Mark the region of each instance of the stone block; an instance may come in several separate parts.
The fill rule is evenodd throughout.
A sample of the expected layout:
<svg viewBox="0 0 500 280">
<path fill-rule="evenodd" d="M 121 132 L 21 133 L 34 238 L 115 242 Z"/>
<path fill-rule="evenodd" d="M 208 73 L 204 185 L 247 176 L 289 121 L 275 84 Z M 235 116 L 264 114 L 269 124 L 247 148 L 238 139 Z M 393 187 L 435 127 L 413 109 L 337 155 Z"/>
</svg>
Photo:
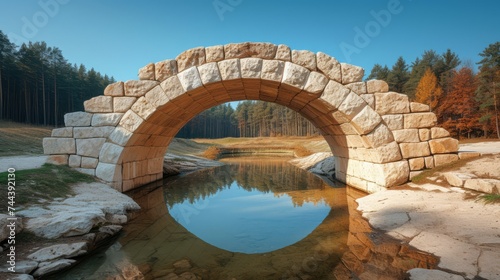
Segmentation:
<svg viewBox="0 0 500 280">
<path fill-rule="evenodd" d="M 101 126 L 99 127 L 75 127 L 74 130 L 73 137 L 77 139 L 86 138 L 105 138 L 109 136 L 111 134 L 115 127 L 113 126 Z"/>
<path fill-rule="evenodd" d="M 43 146 L 44 154 L 48 154 L 52 155 L 59 154 L 75 154 L 76 150 L 75 141 L 75 139 L 71 138 L 44 138 L 43 141 Z"/>
<path fill-rule="evenodd" d="M 196 47 L 198 48 L 193 48 L 185 51 L 180 54 L 176 57 L 178 71 L 179 73 L 188 68 L 204 64 L 206 61 L 205 48 L 203 47 Z"/>
<path fill-rule="evenodd" d="M 73 127 L 62 127 L 64 128 L 59 128 L 53 129 L 51 133 L 51 137 L 58 137 L 65 138 L 69 138 L 73 137 Z"/>
<path fill-rule="evenodd" d="M 412 158 L 408 160 L 410 168 L 410 170 L 414 171 L 416 170 L 420 170 L 424 169 L 425 165 L 425 161 L 424 158 L 420 157 L 418 158 Z"/>
<path fill-rule="evenodd" d="M 373 94 L 361 94 L 360 97 L 364 99 L 367 104 L 373 109 L 375 109 L 375 98 Z"/>
<path fill-rule="evenodd" d="M 138 115 L 134 111 L 128 110 L 124 115 L 120 121 L 119 125 L 127 130 L 131 132 L 133 132 L 139 128 L 142 124 L 145 121 Z"/>
<path fill-rule="evenodd" d="M 345 87 L 350 89 L 352 91 L 359 95 L 366 94 L 367 94 L 366 82 L 356 82 L 354 83 L 346 84 Z"/>
<path fill-rule="evenodd" d="M 215 45 L 217 46 L 206 47 L 205 50 L 206 63 L 214 62 L 218 62 L 219 61 L 224 60 L 225 56 L 224 55 L 224 46 L 222 45 Z"/>
<path fill-rule="evenodd" d="M 239 79 L 241 78 L 240 63 L 239 59 L 227 59 L 229 60 L 224 60 L 217 63 L 221 76 L 222 80 L 230 80 Z"/>
<path fill-rule="evenodd" d="M 69 156 L 68 165 L 71 167 L 80 167 L 81 165 L 81 156 L 75 155 L 71 155 Z"/>
<path fill-rule="evenodd" d="M 399 185 L 407 182 L 409 177 L 409 167 L 407 161 L 397 161 L 399 162 L 394 162 L 382 164 L 383 173 L 384 179 L 384 184 L 380 184 L 385 187 L 391 187 Z"/>
<path fill-rule="evenodd" d="M 404 119 L 402 114 L 397 114 L 395 115 L 383 115 L 382 118 L 390 130 L 394 130 L 403 129 L 404 127 Z"/>
<path fill-rule="evenodd" d="M 121 173 L 121 165 L 106 163 L 99 162 L 99 163 L 96 168 L 95 172 L 95 176 L 103 180 L 108 182 L 112 182 L 121 181 L 122 178 Z"/>
<path fill-rule="evenodd" d="M 68 113 L 64 115 L 64 120 L 66 128 L 67 127 L 75 127 L 86 126 L 90 126 L 92 117 L 92 113 L 82 112 L 71 112 L 73 113 Z"/>
<path fill-rule="evenodd" d="M 100 96 L 94 97 L 88 100 L 84 101 L 84 107 L 86 112 L 95 113 L 109 113 L 113 112 L 113 97 L 109 96 L 105 96 L 104 95 Z"/>
<path fill-rule="evenodd" d="M 285 62 L 281 61 L 271 60 L 264 60 L 263 62 L 261 75 L 261 79 L 266 80 L 278 82 L 281 82 L 282 79 L 285 66 Z"/>
<path fill-rule="evenodd" d="M 277 48 L 276 52 L 275 59 L 285 61 L 291 61 L 291 51 L 289 47 L 281 44 L 282 45 L 278 45 Z"/>
<path fill-rule="evenodd" d="M 70 156 L 66 154 L 64 155 L 51 155 L 47 158 L 46 163 L 50 164 L 59 165 L 68 165 L 69 157 Z"/>
<path fill-rule="evenodd" d="M 459 152 L 459 159 L 468 159 L 477 157 L 481 156 L 481 153 L 477 152 Z"/>
<path fill-rule="evenodd" d="M 420 142 L 418 143 L 401 143 L 399 144 L 401 149 L 402 156 L 406 159 L 411 158 L 423 157 L 431 155 L 428 143 L 426 142 Z"/>
<path fill-rule="evenodd" d="M 428 129 L 419 129 L 419 137 L 420 141 L 427 141 L 431 139 L 431 137 L 430 130 Z"/>
<path fill-rule="evenodd" d="M 125 96 L 138 97 L 142 96 L 151 89 L 159 84 L 159 82 L 155 81 L 144 80 L 140 81 L 135 80 L 126 81 L 124 86 L 125 90 Z"/>
<path fill-rule="evenodd" d="M 430 169 L 434 168 L 435 164 L 434 166 L 434 158 L 431 156 L 429 156 L 424 158 L 425 163 L 425 167 L 428 169 Z"/>
<path fill-rule="evenodd" d="M 221 81 L 222 79 L 218 68 L 217 63 L 213 62 L 209 63 L 207 63 L 198 67 L 198 72 L 201 80 L 204 85 Z"/>
<path fill-rule="evenodd" d="M 112 142 L 121 146 L 126 146 L 128 142 L 131 138 L 133 134 L 133 133 L 120 126 L 117 126 L 114 131 L 113 131 L 109 137 L 109 141 L 110 139 Z"/>
<path fill-rule="evenodd" d="M 341 84 L 332 80 L 330 80 L 326 86 L 320 98 L 321 99 L 325 101 L 329 104 L 331 108 L 329 109 L 333 110 L 338 109 L 342 103 L 349 94 L 350 90 L 346 88 Z"/>
<path fill-rule="evenodd" d="M 242 43 L 232 43 L 224 45 L 224 49 L 225 59 L 253 57 L 265 59 L 271 59 L 275 58 L 276 54 L 277 46 L 273 44 L 269 43 L 251 42 L 246 42 Z"/>
<path fill-rule="evenodd" d="M 379 124 L 373 131 L 366 135 L 362 135 L 366 147 L 377 148 L 394 141 L 392 134 L 385 124 Z"/>
<path fill-rule="evenodd" d="M 101 150 L 100 149 L 99 158 L 99 162 L 109 163 L 118 164 L 116 163 L 121 163 L 121 158 L 122 152 L 124 148 L 121 146 L 111 143 L 104 143 Z"/>
<path fill-rule="evenodd" d="M 458 160 L 458 155 L 454 154 L 438 154 L 433 156 L 434 158 L 434 164 L 436 167 L 439 166 L 446 164 L 448 164 Z"/>
<path fill-rule="evenodd" d="M 375 151 L 376 151 L 376 155 L 374 159 L 377 163 L 385 163 L 398 161 L 402 159 L 402 158 L 399 145 L 394 141 L 390 143 L 376 148 Z"/>
<path fill-rule="evenodd" d="M 90 139 L 76 139 L 76 153 L 81 156 L 84 156 L 97 158 L 102 147 L 106 140 L 106 138 L 92 138 Z"/>
<path fill-rule="evenodd" d="M 124 83 L 120 81 L 118 82 L 117 82 L 110 84 L 105 88 L 104 93 L 105 96 L 114 96 L 112 97 L 123 96 L 124 94 Z"/>
<path fill-rule="evenodd" d="M 177 66 L 177 61 L 173 59 L 168 59 L 170 60 L 166 60 L 159 62 L 158 61 L 155 65 L 155 80 L 159 82 L 161 82 L 172 76 L 177 74 L 178 73 Z"/>
<path fill-rule="evenodd" d="M 242 78 L 245 78 L 260 79 L 261 75 L 263 61 L 259 58 L 242 58 L 244 59 L 240 59 L 241 75 Z"/>
<path fill-rule="evenodd" d="M 435 126 L 437 122 L 437 118 L 435 114 L 431 112 L 427 112 L 429 113 L 417 113 L 405 114 L 404 117 L 404 128 L 429 128 Z"/>
<path fill-rule="evenodd" d="M 374 93 L 375 97 L 375 108 L 378 113 L 382 115 L 393 114 L 402 114 L 410 112 L 409 104 L 409 100 L 407 95 L 394 92 L 386 92 L 384 93 Z"/>
<path fill-rule="evenodd" d="M 155 80 L 155 65 L 154 63 L 150 63 L 145 66 L 139 69 L 138 74 L 139 80 Z"/>
<path fill-rule="evenodd" d="M 327 84 L 329 80 L 327 77 L 320 73 L 313 71 L 315 72 L 311 72 L 304 87 L 304 90 L 311 93 L 315 94 L 319 94 L 322 93 Z"/>
<path fill-rule="evenodd" d="M 463 187 L 466 180 L 474 178 L 476 178 L 477 177 L 473 174 L 462 173 L 452 172 L 447 172 L 443 174 L 445 177 L 448 183 L 452 186 L 459 187 Z"/>
<path fill-rule="evenodd" d="M 482 179 L 476 178 L 478 179 L 469 179 L 465 181 L 464 188 L 470 189 L 481 192 L 491 194 L 498 194 L 500 191 L 500 180 L 494 179 Z"/>
<path fill-rule="evenodd" d="M 303 89 L 310 73 L 310 71 L 306 68 L 289 62 L 285 62 L 285 66 L 283 76 L 282 83 L 295 87 L 299 89 Z"/>
<path fill-rule="evenodd" d="M 137 99 L 136 97 L 114 97 L 113 100 L 113 104 L 114 112 L 119 113 L 123 113 L 130 109 L 131 107 Z"/>
<path fill-rule="evenodd" d="M 107 126 L 116 126 L 119 122 L 121 118 L 123 115 L 123 113 L 107 113 L 105 114 L 94 114 L 91 121 L 91 125 L 94 127 Z"/>
<path fill-rule="evenodd" d="M 361 82 L 364 75 L 364 69 L 361 67 L 345 63 L 341 63 L 342 79 L 342 84 L 347 84 L 357 82 Z"/>
<path fill-rule="evenodd" d="M 368 106 L 364 106 L 364 107 L 352 120 L 353 125 L 357 132 L 361 134 L 365 134 L 369 133 L 379 125 L 382 120 L 382 119 L 379 114 L 375 112 L 372 108 Z"/>
<path fill-rule="evenodd" d="M 402 129 L 400 130 L 393 130 L 392 132 L 394 136 L 395 141 L 399 143 L 407 142 L 410 143 L 415 143 L 420 142 L 419 134 L 419 130 L 417 129 Z"/>
<path fill-rule="evenodd" d="M 442 138 L 438 139 L 434 139 L 429 141 L 430 151 L 431 149 L 432 154 L 440 154 L 453 153 L 458 151 L 458 140 L 457 140 L 453 138 Z"/>
<path fill-rule="evenodd" d="M 431 134 L 431 138 L 433 139 L 449 137 L 450 135 L 450 134 L 446 129 L 439 127 L 432 127 L 430 130 Z"/>
<path fill-rule="evenodd" d="M 387 83 L 385 81 L 381 80 L 370 80 L 366 82 L 367 93 L 384 93 L 389 91 L 389 87 Z"/>
<path fill-rule="evenodd" d="M 430 106 L 425 104 L 414 102 L 410 102 L 410 111 L 413 112 L 430 112 Z"/>
<path fill-rule="evenodd" d="M 326 76 L 335 81 L 341 83 L 342 81 L 342 73 L 341 64 L 334 58 L 324 53 L 320 52 L 319 51 L 316 55 L 317 66 L 318 70 L 325 74 Z"/>
<path fill-rule="evenodd" d="M 316 56 L 313 52 L 306 50 L 292 50 L 291 55 L 292 63 L 299 65 L 308 69 L 312 71 L 316 71 Z"/>
<path fill-rule="evenodd" d="M 99 161 L 97 158 L 87 157 L 81 157 L 81 167 L 87 169 L 94 169 L 96 168 Z"/>
<path fill-rule="evenodd" d="M 355 93 L 351 91 L 345 98 L 344 100 L 339 107 L 338 106 L 339 111 L 343 112 L 347 117 L 351 119 L 353 118 L 363 110 L 367 105 L 365 101 Z"/>
<path fill-rule="evenodd" d="M 189 91 L 197 88 L 202 86 L 202 82 L 199 75 L 197 67 L 193 66 L 185 70 L 178 74 L 177 75 L 178 78 L 184 90 L 185 91 Z"/>
</svg>

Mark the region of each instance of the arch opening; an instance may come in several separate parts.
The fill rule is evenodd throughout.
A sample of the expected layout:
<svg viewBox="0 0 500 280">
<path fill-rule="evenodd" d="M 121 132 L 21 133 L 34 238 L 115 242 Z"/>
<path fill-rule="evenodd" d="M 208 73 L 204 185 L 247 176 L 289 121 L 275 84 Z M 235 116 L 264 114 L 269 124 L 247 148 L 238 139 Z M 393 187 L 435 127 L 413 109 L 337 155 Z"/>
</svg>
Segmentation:
<svg viewBox="0 0 500 280">
<path fill-rule="evenodd" d="M 85 112 L 70 113 L 65 118 L 66 128 L 54 130 L 53 137 L 44 139 L 44 151 L 52 157 L 108 182 L 121 191 L 126 191 L 162 178 L 163 157 L 171 140 L 188 121 L 206 109 L 231 101 L 250 100 L 260 100 L 276 103 L 294 110 L 310 121 L 321 132 L 336 158 L 336 179 L 368 192 L 373 192 L 409 181 L 410 172 L 432 167 L 440 162 L 457 159 L 458 142 L 443 129 L 435 128 L 436 118 L 426 105 L 410 102 L 406 95 L 388 91 L 387 83 L 375 80 L 362 82 L 363 71 L 360 67 L 337 62 L 334 58 L 322 53 L 315 54 L 308 51 L 291 51 L 287 46 L 264 43 L 243 43 L 188 50 L 174 59 L 147 65 L 139 70 L 139 80 L 115 83 L 108 86 L 102 96 L 95 97 L 85 102 Z"/>
</svg>

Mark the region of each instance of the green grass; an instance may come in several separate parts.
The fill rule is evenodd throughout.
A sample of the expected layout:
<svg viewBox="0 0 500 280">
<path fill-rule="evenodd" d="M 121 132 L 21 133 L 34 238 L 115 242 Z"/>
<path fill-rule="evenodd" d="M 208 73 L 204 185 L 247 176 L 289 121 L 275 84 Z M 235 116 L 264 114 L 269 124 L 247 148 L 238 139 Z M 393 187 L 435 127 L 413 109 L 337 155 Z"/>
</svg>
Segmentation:
<svg viewBox="0 0 500 280">
<path fill-rule="evenodd" d="M 94 182 L 95 180 L 92 176 L 81 173 L 66 166 L 48 164 L 44 164 L 41 168 L 15 171 L 15 206 L 30 204 L 37 204 L 40 199 L 51 200 L 60 197 L 65 197 L 72 194 L 71 185 L 80 182 Z M 7 190 L 8 172 L 4 172 L 0 174 L 0 192 L 0 205 L 7 207 L 8 197 Z"/>
<path fill-rule="evenodd" d="M 485 195 L 481 195 L 476 199 L 481 200 L 486 204 L 489 204 L 500 203 L 500 194 L 483 194 Z"/>
</svg>

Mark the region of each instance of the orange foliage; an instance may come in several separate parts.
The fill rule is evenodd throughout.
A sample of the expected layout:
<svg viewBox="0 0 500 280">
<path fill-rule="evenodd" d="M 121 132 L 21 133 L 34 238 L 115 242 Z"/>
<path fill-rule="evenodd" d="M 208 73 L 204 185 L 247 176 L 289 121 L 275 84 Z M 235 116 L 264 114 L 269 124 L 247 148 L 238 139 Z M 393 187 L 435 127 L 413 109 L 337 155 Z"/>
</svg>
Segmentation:
<svg viewBox="0 0 500 280">
<path fill-rule="evenodd" d="M 416 89 L 415 101 L 421 103 L 426 104 L 430 106 L 431 110 L 433 110 L 437 107 L 438 103 L 443 91 L 441 87 L 438 83 L 437 77 L 434 74 L 430 68 L 427 68 L 424 74 L 420 80 Z"/>
</svg>

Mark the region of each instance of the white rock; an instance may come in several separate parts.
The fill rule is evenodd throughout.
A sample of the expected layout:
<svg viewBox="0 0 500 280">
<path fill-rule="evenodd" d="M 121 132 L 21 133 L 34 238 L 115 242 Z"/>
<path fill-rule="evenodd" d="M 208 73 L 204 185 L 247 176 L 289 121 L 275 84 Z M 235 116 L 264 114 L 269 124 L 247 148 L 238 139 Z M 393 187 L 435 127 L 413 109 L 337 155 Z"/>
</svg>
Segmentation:
<svg viewBox="0 0 500 280">
<path fill-rule="evenodd" d="M 50 155 L 59 154 L 74 154 L 76 150 L 75 149 L 75 139 L 71 138 L 44 138 L 43 140 L 43 144 L 44 154 L 52 154 Z"/>
<path fill-rule="evenodd" d="M 33 276 L 28 274 L 18 274 L 10 276 L 9 280 L 34 280 Z"/>
<path fill-rule="evenodd" d="M 112 182 L 121 181 L 122 178 L 121 173 L 121 165 L 108 163 L 100 162 L 99 162 L 96 168 L 96 171 L 95 176 L 107 182 Z"/>
<path fill-rule="evenodd" d="M 375 97 L 375 107 L 377 112 L 382 115 L 391 114 L 410 113 L 409 100 L 407 95 L 394 92 L 387 92 L 385 93 L 374 93 Z"/>
<path fill-rule="evenodd" d="M 124 83 L 120 81 L 121 82 L 116 82 L 108 85 L 105 89 L 104 91 L 104 95 L 109 96 L 123 96 L 124 94 Z"/>
<path fill-rule="evenodd" d="M 500 257 L 500 252 L 494 251 L 483 250 L 479 258 L 478 263 L 480 269 L 479 276 L 485 279 L 500 279 L 500 267 L 499 263 Z"/>
<path fill-rule="evenodd" d="M 113 98 L 112 96 L 108 96 L 100 95 L 102 96 L 97 96 L 85 101 L 84 102 L 84 107 L 86 112 L 95 113 L 109 113 L 113 112 Z"/>
<path fill-rule="evenodd" d="M 124 115 L 121 113 L 107 113 L 105 114 L 94 114 L 92 118 L 91 125 L 95 127 L 98 126 L 116 126 L 119 122 L 121 118 Z"/>
<path fill-rule="evenodd" d="M 341 63 L 342 79 L 342 84 L 346 84 L 363 81 L 362 80 L 362 79 L 364 75 L 364 69 L 361 67 L 345 63 Z"/>
<path fill-rule="evenodd" d="M 53 137 L 73 137 L 73 127 L 65 127 L 61 128 L 53 129 L 51 135 Z"/>
<path fill-rule="evenodd" d="M 311 168 L 320 162 L 328 158 L 333 156 L 332 153 L 326 152 L 318 152 L 320 153 L 315 153 L 309 156 L 293 159 L 289 161 L 292 164 L 298 167 L 303 169 L 307 169 Z"/>
<path fill-rule="evenodd" d="M 432 269 L 415 268 L 408 271 L 410 275 L 410 280 L 465 280 L 462 276 L 445 272 L 444 271 Z"/>
<path fill-rule="evenodd" d="M 50 238 L 57 238 L 61 236 L 67 236 L 82 235 L 87 233 L 95 226 L 106 222 L 106 216 L 113 215 L 124 215 L 129 211 L 139 210 L 140 208 L 135 201 L 129 197 L 115 190 L 109 186 L 101 183 L 82 183 L 73 186 L 72 189 L 75 195 L 60 202 L 55 202 L 48 205 L 45 209 L 38 207 L 31 207 L 21 211 L 17 211 L 18 215 L 30 218 L 25 224 L 27 230 L 39 236 Z"/>
<path fill-rule="evenodd" d="M 0 242 L 1 242 L 10 236 L 11 231 L 11 227 L 12 229 L 14 228 L 12 223 L 16 224 L 15 225 L 15 232 L 17 233 L 21 232 L 23 228 L 22 225 L 22 219 L 18 218 L 14 220 L 8 220 L 14 217 L 9 215 L 4 214 L 0 214 Z"/>
<path fill-rule="evenodd" d="M 465 181 L 464 188 L 475 190 L 480 192 L 492 194 L 496 193 L 500 193 L 500 180 L 494 179 L 477 179 L 471 178 L 473 179 L 468 179 Z"/>
<path fill-rule="evenodd" d="M 292 50 L 291 54 L 291 58 L 293 63 L 299 65 L 308 69 L 312 71 L 316 70 L 316 57 L 314 53 L 307 50 Z"/>
<path fill-rule="evenodd" d="M 70 258 L 78 256 L 87 253 L 87 242 L 76 242 L 78 243 L 64 244 L 58 244 L 47 247 L 40 249 L 33 253 L 32 253 L 26 257 L 30 259 L 39 262 L 44 262 L 62 258 Z"/>
<path fill-rule="evenodd" d="M 408 244 L 417 248 L 417 249 L 432 253 L 441 258 L 438 267 L 453 271 L 465 272 L 468 278 L 472 278 L 476 275 L 478 270 L 477 263 L 478 258 L 480 255 L 480 249 L 473 245 L 457 240 L 446 235 L 424 231 L 423 231 Z M 456 249 L 460 247 L 460 251 Z"/>
<path fill-rule="evenodd" d="M 38 263 L 37 261 L 23 260 L 21 261 L 16 261 L 15 268 L 15 273 L 24 274 L 28 274 L 38 267 Z M 8 265 L 5 265 L 0 268 L 0 272 L 8 273 L 9 272 L 8 268 L 11 266 L 7 264 Z"/>
<path fill-rule="evenodd" d="M 114 164 L 119 163 L 123 149 L 125 149 L 123 147 L 112 143 L 104 143 L 101 150 L 100 149 L 99 157 L 99 161 L 101 162 L 108 163 L 112 163 Z"/>
<path fill-rule="evenodd" d="M 342 82 L 342 72 L 340 63 L 334 58 L 324 53 L 320 52 L 319 51 L 316 55 L 317 65 L 318 70 L 322 72 L 328 77 L 333 80 L 337 82 Z"/>
<path fill-rule="evenodd" d="M 448 172 L 443 174 L 450 185 L 457 187 L 463 187 L 464 184 L 466 180 L 474 178 L 476 178 L 477 177 L 473 174 L 462 173 L 452 172 Z"/>
<path fill-rule="evenodd" d="M 299 89 L 303 89 L 310 73 L 310 71 L 306 68 L 296 64 L 288 62 L 285 62 L 284 74 L 283 75 L 282 83 L 295 87 Z"/>
<path fill-rule="evenodd" d="M 90 138 L 88 139 L 76 139 L 76 153 L 81 156 L 84 156 L 97 158 L 102 147 L 106 140 L 106 138 Z"/>
<path fill-rule="evenodd" d="M 113 100 L 113 104 L 114 112 L 119 113 L 123 113 L 130 109 L 131 107 L 137 99 L 138 98 L 134 97 L 125 96 L 123 97 L 114 97 Z"/>
<path fill-rule="evenodd" d="M 92 117 L 92 113 L 82 112 L 71 112 L 73 113 L 68 113 L 64 115 L 64 120 L 66 128 L 67 127 L 88 126 L 90 126 Z"/>
<path fill-rule="evenodd" d="M 97 127 L 75 127 L 73 131 L 73 137 L 76 138 L 105 138 L 109 136 L 114 129 L 116 127 L 112 126 L 101 126 Z"/>
<path fill-rule="evenodd" d="M 42 267 L 38 268 L 33 274 L 36 278 L 37 277 L 54 272 L 62 269 L 72 265 L 75 261 L 76 260 L 66 259 L 61 259 L 63 260 L 58 260 Z"/>
</svg>

